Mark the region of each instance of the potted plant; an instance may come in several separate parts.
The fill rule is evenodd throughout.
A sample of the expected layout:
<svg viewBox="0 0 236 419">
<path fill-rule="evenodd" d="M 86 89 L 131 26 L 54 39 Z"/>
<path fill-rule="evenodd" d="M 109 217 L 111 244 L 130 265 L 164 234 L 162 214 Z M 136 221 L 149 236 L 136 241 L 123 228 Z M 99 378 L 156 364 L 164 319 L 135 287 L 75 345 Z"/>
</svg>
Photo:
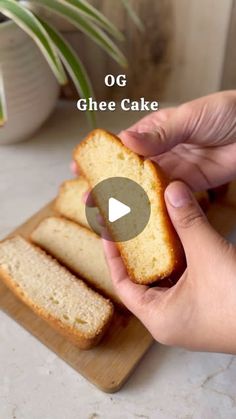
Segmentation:
<svg viewBox="0 0 236 419">
<path fill-rule="evenodd" d="M 79 58 L 60 32 L 37 12 L 42 8 L 67 20 L 76 28 L 83 32 L 102 48 L 123 67 L 127 64 L 126 59 L 112 38 L 118 41 L 123 39 L 123 35 L 118 30 L 109 20 L 86 0 L 0 0 L 0 126 L 0 144 L 14 143 L 25 139 L 37 129 L 46 119 L 53 109 L 59 93 L 59 86 L 68 83 L 68 74 L 71 78 L 80 97 L 87 99 L 93 95 L 92 87 L 87 73 Z M 121 0 L 136 23 L 140 26 L 140 21 L 133 11 L 128 0 Z M 94 113 L 88 113 L 88 117 L 91 123 L 95 123 Z"/>
</svg>

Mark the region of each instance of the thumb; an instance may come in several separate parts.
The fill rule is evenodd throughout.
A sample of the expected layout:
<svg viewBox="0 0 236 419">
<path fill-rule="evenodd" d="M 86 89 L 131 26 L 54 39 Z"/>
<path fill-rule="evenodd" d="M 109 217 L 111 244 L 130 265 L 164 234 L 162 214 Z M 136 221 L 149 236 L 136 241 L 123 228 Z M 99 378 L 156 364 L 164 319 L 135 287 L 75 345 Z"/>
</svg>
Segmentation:
<svg viewBox="0 0 236 419">
<path fill-rule="evenodd" d="M 156 119 L 155 123 L 150 120 L 150 127 L 148 127 L 148 120 L 146 120 L 145 126 L 139 125 L 132 127 L 128 130 L 123 131 L 120 133 L 120 137 L 124 145 L 140 155 L 148 157 L 153 157 L 168 151 L 178 144 L 186 141 L 191 136 L 192 128 L 192 117 L 190 117 L 191 107 L 184 105 L 172 110 L 170 116 L 165 120 Z"/>
<path fill-rule="evenodd" d="M 212 242 L 214 246 L 215 241 L 210 240 L 214 237 L 218 237 L 218 233 L 211 226 L 189 187 L 182 182 L 178 181 L 175 181 L 166 188 L 165 195 L 165 199 L 169 215 L 183 245 L 187 260 L 191 257 L 191 260 L 196 254 L 199 264 L 199 252 L 203 252 L 205 254 Z"/>
</svg>

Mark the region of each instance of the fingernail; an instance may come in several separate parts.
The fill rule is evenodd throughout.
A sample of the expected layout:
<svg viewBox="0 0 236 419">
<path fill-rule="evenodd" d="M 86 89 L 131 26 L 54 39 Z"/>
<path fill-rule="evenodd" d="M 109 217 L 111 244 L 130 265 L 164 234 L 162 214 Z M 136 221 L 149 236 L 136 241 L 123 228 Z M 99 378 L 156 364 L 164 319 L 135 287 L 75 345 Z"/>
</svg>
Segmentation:
<svg viewBox="0 0 236 419">
<path fill-rule="evenodd" d="M 96 217 L 96 219 L 100 226 L 105 226 L 105 222 L 103 216 L 102 218 L 101 214 L 97 214 Z"/>
<path fill-rule="evenodd" d="M 144 132 L 140 132 L 127 130 L 126 133 L 127 134 L 131 136 L 135 137 L 142 140 L 147 137 L 147 133 Z"/>
<path fill-rule="evenodd" d="M 75 161 L 72 161 L 70 164 L 70 168 L 73 174 L 76 174 L 74 175 L 78 174 L 78 170 L 77 165 Z"/>
<path fill-rule="evenodd" d="M 173 207 L 178 208 L 184 207 L 188 205 L 192 200 L 192 196 L 191 192 L 187 186 L 184 183 L 180 182 L 173 182 L 173 183 L 169 185 L 166 191 L 166 195 L 169 202 Z"/>
<path fill-rule="evenodd" d="M 107 241 L 112 241 L 111 237 L 106 228 L 107 227 L 103 227 L 101 230 L 101 236 L 102 240 Z"/>
</svg>

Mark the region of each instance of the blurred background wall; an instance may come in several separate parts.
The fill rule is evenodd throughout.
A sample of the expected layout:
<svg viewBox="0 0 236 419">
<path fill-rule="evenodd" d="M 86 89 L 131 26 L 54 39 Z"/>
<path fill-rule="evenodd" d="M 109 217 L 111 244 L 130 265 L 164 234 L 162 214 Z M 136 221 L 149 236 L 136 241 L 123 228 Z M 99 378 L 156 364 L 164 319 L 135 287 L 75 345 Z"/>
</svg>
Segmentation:
<svg viewBox="0 0 236 419">
<path fill-rule="evenodd" d="M 236 0 L 131 0 L 132 5 L 142 20 L 146 31 L 140 32 L 130 19 L 119 1 L 103 0 L 91 0 L 91 2 L 109 17 L 125 35 L 126 40 L 121 46 L 129 61 L 129 69 L 125 71 L 128 76 L 128 85 L 125 91 L 125 96 L 136 98 L 143 96 L 148 99 L 156 99 L 164 101 L 181 102 L 222 89 L 236 88 L 236 50 L 235 46 L 236 32 Z M 89 72 L 98 99 L 118 99 L 124 96 L 124 91 L 120 88 L 107 88 L 102 80 L 107 73 L 119 74 L 124 72 L 107 55 L 80 33 L 71 31 L 70 27 L 66 27 L 67 37 L 79 53 Z"/>
</svg>

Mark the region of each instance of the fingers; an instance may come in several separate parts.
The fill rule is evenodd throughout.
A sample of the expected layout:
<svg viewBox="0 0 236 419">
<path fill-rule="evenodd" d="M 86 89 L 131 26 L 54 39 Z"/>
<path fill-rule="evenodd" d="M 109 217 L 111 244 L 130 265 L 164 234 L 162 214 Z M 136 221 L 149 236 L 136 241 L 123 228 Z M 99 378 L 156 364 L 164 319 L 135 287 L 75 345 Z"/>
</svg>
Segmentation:
<svg viewBox="0 0 236 419">
<path fill-rule="evenodd" d="M 189 137 L 191 125 L 189 123 L 189 119 L 188 112 L 182 107 L 178 107 L 170 110 L 165 118 L 158 118 L 158 112 L 149 116 L 150 122 L 148 125 L 148 118 L 144 125 L 141 121 L 140 125 L 133 126 L 130 130 L 123 131 L 120 135 L 123 143 L 129 148 L 140 155 L 152 157 L 168 151 L 178 144 L 184 142 Z M 152 119 L 154 115 L 156 119 Z"/>
<path fill-rule="evenodd" d="M 154 157 L 170 150 L 180 143 L 189 143 L 204 146 L 221 146 L 233 143 L 235 142 L 236 128 L 235 122 L 236 100 L 236 93 L 235 92 L 220 92 L 188 102 L 164 114 L 164 111 L 158 111 L 148 116 L 133 126 L 128 130 L 121 133 L 121 138 L 125 145 L 134 151 L 144 156 Z M 160 119 L 159 114 L 167 116 Z"/>
<path fill-rule="evenodd" d="M 209 189 L 232 180 L 235 178 L 236 156 L 236 143 L 220 147 L 199 147 L 189 144 L 182 144 L 167 152 L 153 158 L 151 159 L 160 166 L 170 179 L 175 180 L 175 179 L 182 180 L 190 186 L 194 190 L 199 191 Z"/>
<path fill-rule="evenodd" d="M 121 135 L 122 141 L 124 145 L 136 153 L 143 156 L 154 156 L 157 154 L 158 142 L 158 136 L 157 129 L 154 130 L 150 132 L 143 132 L 141 133 L 133 131 L 123 131 Z"/>
<path fill-rule="evenodd" d="M 157 152 L 158 130 L 174 113 L 176 108 L 167 108 L 153 113 L 143 118 L 127 130 L 122 131 L 119 136 L 124 144 L 129 148 L 138 154 L 145 156 L 154 156 L 159 153 Z"/>
<path fill-rule="evenodd" d="M 91 193 L 92 192 L 88 190 L 88 191 L 85 192 L 83 196 L 83 203 L 88 207 L 95 207 L 96 205 L 94 201 L 93 197 Z"/>
<path fill-rule="evenodd" d="M 140 312 L 141 310 L 139 305 L 142 300 L 147 289 L 147 287 L 143 285 L 139 285 L 132 282 L 129 278 L 125 267 L 121 257 L 117 248 L 114 242 L 108 240 L 108 233 L 103 231 L 103 245 L 106 258 L 111 274 L 113 284 L 116 290 L 118 295 L 127 308 L 137 316 L 140 318 L 141 313 Z"/>
<path fill-rule="evenodd" d="M 105 225 L 105 221 L 101 214 L 99 212 L 96 216 L 97 221 L 100 226 L 104 227 Z"/>
<path fill-rule="evenodd" d="M 201 264 L 201 257 L 205 255 L 207 249 L 209 253 L 209 246 L 211 246 L 212 238 L 218 237 L 218 235 L 210 225 L 207 220 L 202 210 L 190 189 L 183 183 L 179 181 L 175 181 L 168 186 L 165 192 L 165 198 L 167 207 L 170 217 L 184 247 L 187 261 L 195 259 Z"/>
<path fill-rule="evenodd" d="M 118 250 L 116 244 L 103 238 L 103 244 L 106 257 L 109 266 L 114 287 L 121 300 L 124 304 L 146 327 L 155 338 L 164 342 L 166 333 L 166 312 L 170 301 L 172 302 L 171 306 L 173 307 L 173 300 L 171 297 L 179 287 L 177 286 L 170 288 L 150 287 L 133 283 L 129 278 L 126 270 Z M 104 237 L 109 238 L 107 231 Z"/>
<path fill-rule="evenodd" d="M 78 175 L 79 174 L 79 170 L 77 165 L 75 161 L 73 160 L 70 164 L 70 168 L 72 172 L 74 175 Z"/>
<path fill-rule="evenodd" d="M 166 121 L 173 113 L 176 108 L 174 107 L 165 108 L 157 111 L 157 112 L 150 113 L 146 116 L 138 121 L 130 127 L 129 127 L 128 131 L 141 132 L 145 132 L 153 130 L 156 126 L 158 122 L 159 123 Z M 119 136 L 120 136 L 122 140 L 122 133 L 126 132 L 122 131 Z"/>
</svg>

